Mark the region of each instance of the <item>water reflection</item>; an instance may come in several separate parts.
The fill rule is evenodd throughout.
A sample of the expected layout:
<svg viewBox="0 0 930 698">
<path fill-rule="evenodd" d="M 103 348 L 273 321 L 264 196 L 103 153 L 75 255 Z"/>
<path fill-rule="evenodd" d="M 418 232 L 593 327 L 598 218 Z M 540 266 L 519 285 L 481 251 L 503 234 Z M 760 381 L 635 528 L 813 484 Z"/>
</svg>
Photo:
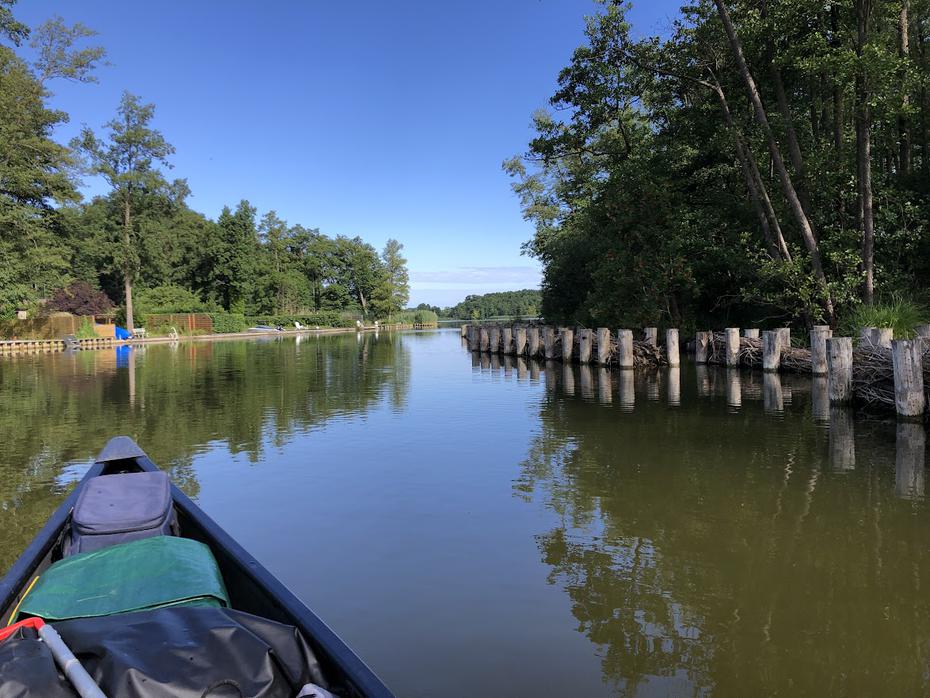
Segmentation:
<svg viewBox="0 0 930 698">
<path fill-rule="evenodd" d="M 923 497 L 925 486 L 926 431 L 923 424 L 905 423 L 899 423 L 896 429 L 895 492 L 900 497 L 909 499 Z"/>
<path fill-rule="evenodd" d="M 726 401 L 728 409 L 733 412 L 738 411 L 742 405 L 741 371 L 737 368 L 727 368 L 725 384 L 726 386 Z"/>
<path fill-rule="evenodd" d="M 603 367 L 597 368 L 598 380 L 598 401 L 602 404 L 608 404 L 612 403 L 612 382 L 610 369 Z"/>
<path fill-rule="evenodd" d="M 635 406 L 635 378 L 634 371 L 630 370 L 620 370 L 615 374 L 618 380 L 619 402 L 621 411 L 626 412 L 632 412 Z"/>
<path fill-rule="evenodd" d="M 765 372 L 763 376 L 763 403 L 764 411 L 768 414 L 781 415 L 784 411 L 784 398 L 781 378 L 779 374 L 771 372 Z"/>
<path fill-rule="evenodd" d="M 832 405 L 830 409 L 829 439 L 830 461 L 833 471 L 842 472 L 853 470 L 856 464 L 854 415 L 852 410 L 845 406 Z"/>
<path fill-rule="evenodd" d="M 177 343 L 55 355 L 37 355 L 0 359 L 0 511 L 5 512 L 0 540 L 0 569 L 5 569 L 22 550 L 82 471 L 70 468 L 69 463 L 89 463 L 105 441 L 118 433 L 135 438 L 189 495 L 196 496 L 200 488 L 191 465 L 193 456 L 208 444 L 223 443 L 233 454 L 243 452 L 257 462 L 267 442 L 280 446 L 297 434 L 338 415 L 359 414 L 386 398 L 395 410 L 403 407 L 409 387 L 410 361 L 399 335 L 382 335 L 378 340 L 367 334 L 308 339 L 297 353 L 293 340 L 258 342 Z"/>
<path fill-rule="evenodd" d="M 669 406 L 674 407 L 680 406 L 681 400 L 681 369 L 678 367 L 670 367 L 667 372 L 667 397 Z"/>
</svg>

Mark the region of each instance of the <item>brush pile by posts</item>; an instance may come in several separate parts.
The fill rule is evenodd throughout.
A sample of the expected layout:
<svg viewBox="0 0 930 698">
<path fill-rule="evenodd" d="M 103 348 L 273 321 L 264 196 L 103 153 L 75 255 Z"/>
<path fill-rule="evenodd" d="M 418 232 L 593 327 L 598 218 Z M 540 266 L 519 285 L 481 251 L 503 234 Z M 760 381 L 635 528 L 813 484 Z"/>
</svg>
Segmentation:
<svg viewBox="0 0 930 698">
<path fill-rule="evenodd" d="M 895 410 L 900 419 L 914 421 L 927 419 L 930 402 L 930 324 L 915 328 L 916 339 L 894 341 L 891 328 L 863 328 L 855 348 L 852 338 L 833 337 L 831 328 L 817 325 L 811 329 L 808 347 L 792 344 L 791 329 L 783 328 L 761 332 L 755 329 L 698 332 L 694 341 L 688 344 L 696 363 L 798 373 L 828 378 L 830 401 L 837 404 L 854 402 L 881 409 Z M 633 330 L 620 330 L 535 326 L 465 325 L 460 329 L 471 350 L 630 369 L 679 365 L 679 337 L 677 328 L 667 330 L 664 346 L 659 344 L 657 328 L 643 328 L 640 339 L 633 339 Z"/>
</svg>

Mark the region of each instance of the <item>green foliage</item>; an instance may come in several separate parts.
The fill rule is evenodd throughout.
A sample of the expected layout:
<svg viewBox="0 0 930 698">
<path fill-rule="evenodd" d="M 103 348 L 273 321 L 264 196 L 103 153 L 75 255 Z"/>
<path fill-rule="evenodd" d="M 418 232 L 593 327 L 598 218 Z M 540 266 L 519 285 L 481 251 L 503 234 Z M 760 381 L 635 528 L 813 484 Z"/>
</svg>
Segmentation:
<svg viewBox="0 0 930 698">
<path fill-rule="evenodd" d="M 138 289 L 136 293 L 136 305 L 139 316 L 155 314 L 208 312 L 213 309 L 212 305 L 203 301 L 198 295 L 183 287 L 174 285 L 165 285 L 146 289 Z"/>
<path fill-rule="evenodd" d="M 213 323 L 213 331 L 220 334 L 227 333 L 237 333 L 242 332 L 248 329 L 249 325 L 244 315 L 240 313 L 233 313 L 232 312 L 214 312 L 209 314 Z"/>
<path fill-rule="evenodd" d="M 438 321 L 438 314 L 428 309 L 418 309 L 416 310 L 409 310 L 403 311 L 393 314 L 390 318 L 390 322 L 402 324 L 436 324 Z"/>
<path fill-rule="evenodd" d="M 94 329 L 94 321 L 88 318 L 84 318 L 78 328 L 75 336 L 79 339 L 89 339 L 96 338 L 97 335 Z"/>
<path fill-rule="evenodd" d="M 48 302 L 46 307 L 48 311 L 68 312 L 77 315 L 96 315 L 109 312 L 113 307 L 112 301 L 101 291 L 94 288 L 85 281 L 74 281 L 66 287 L 56 290 Z"/>
<path fill-rule="evenodd" d="M 858 338 L 861 327 L 893 328 L 895 338 L 907 338 L 914 337 L 914 327 L 930 322 L 930 311 L 927 307 L 900 293 L 893 293 L 886 299 L 881 299 L 872 306 L 860 304 L 844 314 L 837 330 L 837 335 Z"/>
<path fill-rule="evenodd" d="M 444 311 L 444 316 L 459 319 L 478 319 L 498 317 L 535 317 L 540 315 L 542 296 L 540 290 L 526 289 L 525 290 L 500 292 L 478 295 L 469 295 L 460 303 Z"/>
</svg>

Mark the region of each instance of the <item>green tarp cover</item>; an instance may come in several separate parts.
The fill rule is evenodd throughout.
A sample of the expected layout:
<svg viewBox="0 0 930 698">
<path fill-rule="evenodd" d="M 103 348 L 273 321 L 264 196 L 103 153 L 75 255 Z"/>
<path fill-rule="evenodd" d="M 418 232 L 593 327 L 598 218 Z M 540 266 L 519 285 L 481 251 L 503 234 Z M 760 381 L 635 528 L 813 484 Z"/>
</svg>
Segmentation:
<svg viewBox="0 0 930 698">
<path fill-rule="evenodd" d="M 51 565 L 35 584 L 21 605 L 18 616 L 37 616 L 49 620 L 102 616 L 174 605 L 229 606 L 227 593 L 215 559 L 207 546 L 194 540 L 170 536 L 156 536 L 66 558 Z"/>
</svg>

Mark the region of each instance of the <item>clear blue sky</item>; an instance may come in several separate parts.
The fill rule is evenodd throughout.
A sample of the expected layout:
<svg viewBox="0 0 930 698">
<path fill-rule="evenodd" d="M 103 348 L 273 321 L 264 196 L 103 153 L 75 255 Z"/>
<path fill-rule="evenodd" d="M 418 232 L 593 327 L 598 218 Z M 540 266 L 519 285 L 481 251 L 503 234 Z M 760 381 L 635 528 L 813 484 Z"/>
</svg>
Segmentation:
<svg viewBox="0 0 930 698">
<path fill-rule="evenodd" d="M 412 303 L 453 304 L 468 294 L 538 286 L 538 264 L 520 254 L 520 244 L 532 235 L 500 165 L 505 158 L 524 151 L 531 134 L 530 116 L 554 91 L 557 75 L 583 37 L 583 17 L 597 7 L 591 0 L 479 0 L 469 3 L 312 0 L 201 2 L 28 1 L 14 7 L 17 18 L 34 26 L 53 14 L 94 27 L 112 65 L 99 70 L 99 85 L 53 84 L 54 105 L 70 113 L 72 122 L 58 132 L 66 140 L 84 123 L 96 128 L 112 117 L 123 89 L 157 105 L 155 124 L 176 148 L 171 176 L 187 178 L 193 192 L 191 206 L 214 218 L 223 206 L 247 197 L 262 213 L 272 208 L 290 222 L 319 228 L 326 234 L 360 235 L 380 249 L 391 236 L 405 244 L 412 280 Z M 631 16 L 638 34 L 662 33 L 676 12 L 679 0 L 636 0 Z M 88 181 L 88 194 L 100 189 Z"/>
</svg>

